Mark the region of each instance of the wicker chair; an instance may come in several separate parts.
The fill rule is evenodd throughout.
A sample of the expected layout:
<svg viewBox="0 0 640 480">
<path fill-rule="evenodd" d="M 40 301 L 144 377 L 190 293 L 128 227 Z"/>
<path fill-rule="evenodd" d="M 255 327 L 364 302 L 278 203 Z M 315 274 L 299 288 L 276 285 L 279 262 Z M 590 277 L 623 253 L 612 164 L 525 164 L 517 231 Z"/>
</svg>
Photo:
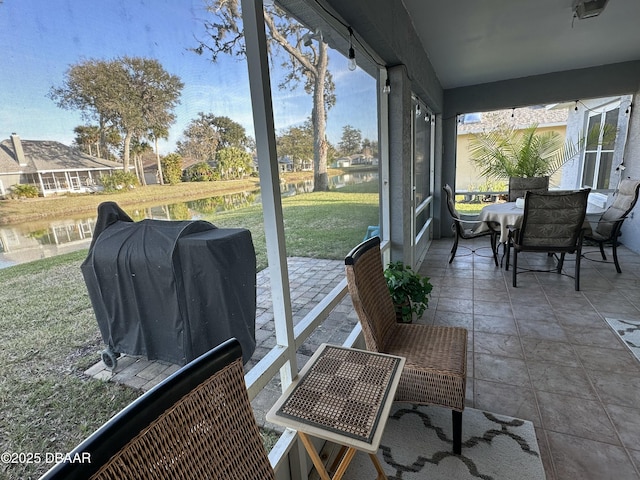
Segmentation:
<svg viewBox="0 0 640 480">
<path fill-rule="evenodd" d="M 561 275 L 566 253 L 575 254 L 575 291 L 580 289 L 580 265 L 583 236 L 587 230 L 585 220 L 588 197 L 590 188 L 577 191 L 560 191 L 544 193 L 526 192 L 525 197 L 524 212 L 520 226 L 510 226 L 507 247 L 507 262 L 506 269 L 509 269 L 511 248 L 514 252 L 513 263 L 513 287 L 517 287 L 518 261 L 518 254 L 522 252 L 544 252 L 550 254 L 560 254 L 555 271 Z M 545 272 L 550 270 L 521 269 L 521 271 L 528 271 Z"/>
<path fill-rule="evenodd" d="M 604 244 L 610 242 L 612 247 L 612 253 L 615 266 L 618 273 L 622 273 L 618 260 L 617 251 L 618 238 L 621 234 L 621 229 L 624 221 L 637 202 L 640 189 L 640 180 L 625 179 L 621 181 L 617 191 L 616 191 L 613 202 L 602 215 L 594 231 L 587 235 L 585 235 L 585 239 L 595 242 L 599 245 L 602 260 L 607 260 L 604 250 Z"/>
<path fill-rule="evenodd" d="M 494 260 L 496 266 L 498 266 L 497 249 L 497 242 L 499 234 L 499 227 L 492 223 L 485 226 L 489 228 L 483 228 L 482 222 L 471 220 L 466 220 L 462 219 L 455 206 L 455 198 L 451 187 L 447 184 L 442 188 L 446 195 L 446 200 L 448 209 L 453 221 L 451 228 L 455 235 L 455 237 L 450 256 L 449 263 L 451 263 L 455 257 L 460 239 L 472 239 L 485 236 L 490 236 L 491 248 Z M 475 253 L 475 250 L 471 250 L 471 253 Z"/>
<path fill-rule="evenodd" d="M 90 459 L 90 462 L 58 463 L 41 479 L 129 479 L 201 479 L 205 478 L 236 480 L 274 479 L 274 473 L 263 445 L 247 393 L 244 378 L 241 347 L 237 340 L 231 339 L 188 364 L 124 409 L 71 452 L 70 458 Z"/>
<path fill-rule="evenodd" d="M 383 273 L 379 237 L 373 237 L 354 248 L 345 259 L 348 288 L 363 331 L 366 344 L 368 350 L 401 356 L 407 358 L 396 395 L 395 400 L 410 403 L 435 405 L 452 409 L 453 437 L 453 452 L 459 455 L 461 451 L 462 414 L 465 404 L 467 337 L 467 329 L 455 327 L 397 323 L 394 308 Z"/>
<path fill-rule="evenodd" d="M 519 198 L 523 198 L 528 190 L 537 193 L 546 193 L 549 189 L 549 179 L 548 175 L 543 177 L 509 177 L 509 183 L 508 202 L 514 202 Z"/>
</svg>

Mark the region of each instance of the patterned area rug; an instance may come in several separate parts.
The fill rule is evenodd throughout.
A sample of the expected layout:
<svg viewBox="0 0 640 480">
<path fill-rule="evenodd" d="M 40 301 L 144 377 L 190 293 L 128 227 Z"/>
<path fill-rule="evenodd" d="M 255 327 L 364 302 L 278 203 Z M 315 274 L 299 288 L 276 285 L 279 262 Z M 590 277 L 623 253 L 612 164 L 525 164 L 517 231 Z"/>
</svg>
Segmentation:
<svg viewBox="0 0 640 480">
<path fill-rule="evenodd" d="M 605 318 L 608 324 L 627 346 L 638 360 L 640 361 L 640 320 L 628 320 Z"/>
<path fill-rule="evenodd" d="M 393 406 L 385 431 L 378 454 L 389 480 L 449 480 L 454 479 L 513 480 L 545 480 L 545 475 L 532 422 L 467 408 L 463 413 L 462 455 L 457 456 L 452 453 L 451 426 L 451 411 L 443 408 L 419 406 L 398 403 Z M 344 478 L 354 480 L 376 478 L 375 470 L 368 456 L 359 452 L 354 458 Z"/>
</svg>

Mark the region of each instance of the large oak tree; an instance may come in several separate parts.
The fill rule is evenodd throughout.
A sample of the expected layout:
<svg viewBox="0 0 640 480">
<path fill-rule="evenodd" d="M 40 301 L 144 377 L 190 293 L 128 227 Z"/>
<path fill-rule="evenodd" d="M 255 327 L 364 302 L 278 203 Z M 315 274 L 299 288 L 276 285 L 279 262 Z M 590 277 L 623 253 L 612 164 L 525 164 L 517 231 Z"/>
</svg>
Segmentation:
<svg viewBox="0 0 640 480">
<path fill-rule="evenodd" d="M 213 164 L 216 160 L 217 152 L 224 148 L 234 147 L 245 151 L 250 146 L 250 141 L 243 126 L 226 116 L 217 116 L 211 113 L 207 114 L 199 112 L 197 117 L 190 122 L 183 132 L 181 140 L 177 142 L 177 151 L 184 157 L 190 157 L 199 162 L 207 162 Z"/>
<path fill-rule="evenodd" d="M 329 69 L 328 46 L 317 34 L 314 41 L 306 42 L 312 32 L 307 28 L 288 16 L 283 10 L 274 5 L 264 9 L 264 16 L 269 42 L 269 48 L 272 60 L 279 53 L 283 53 L 285 60 L 282 65 L 288 72 L 279 86 L 281 88 L 293 88 L 302 83 L 306 92 L 312 95 L 313 103 L 311 115 L 314 135 L 314 191 L 328 191 L 327 156 L 329 146 L 326 137 L 327 110 L 335 104 L 334 83 Z M 206 7 L 212 18 L 205 21 L 205 27 L 209 37 L 201 42 L 195 50 L 198 54 L 209 53 L 215 63 L 220 54 L 239 56 L 245 55 L 245 49 L 240 0 L 206 0 Z"/>
<path fill-rule="evenodd" d="M 97 122 L 102 136 L 109 126 L 115 126 L 124 136 L 123 161 L 125 171 L 129 171 L 130 146 L 132 138 L 151 138 L 154 132 L 166 131 L 175 120 L 174 109 L 179 103 L 183 84 L 179 77 L 169 74 L 156 59 L 126 56 L 110 60 L 102 60 L 90 59 L 73 65 L 67 70 L 62 86 L 52 88 L 48 95 L 62 108 L 80 110 L 84 118 Z"/>
</svg>

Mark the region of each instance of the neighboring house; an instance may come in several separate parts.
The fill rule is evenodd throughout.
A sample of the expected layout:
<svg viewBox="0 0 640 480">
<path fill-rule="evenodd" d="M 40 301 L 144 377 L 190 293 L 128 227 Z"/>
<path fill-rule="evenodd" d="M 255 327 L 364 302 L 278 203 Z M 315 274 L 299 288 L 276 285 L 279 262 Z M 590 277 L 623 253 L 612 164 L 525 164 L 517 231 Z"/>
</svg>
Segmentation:
<svg viewBox="0 0 640 480">
<path fill-rule="evenodd" d="M 337 168 L 341 168 L 354 166 L 371 165 L 378 165 L 378 159 L 370 155 L 360 154 L 353 154 L 355 155 L 341 157 L 336 159 L 334 163 Z"/>
<path fill-rule="evenodd" d="M 280 157 L 278 159 L 279 168 L 280 172 L 293 172 L 294 170 L 294 165 L 293 161 L 291 157 L 284 155 L 286 156 Z"/>
<path fill-rule="evenodd" d="M 45 141 L 23 140 L 16 134 L 12 134 L 10 139 L 3 140 L 0 144 L 0 195 L 7 195 L 14 184 L 28 184 L 36 186 L 43 196 L 66 192 L 83 193 L 97 190 L 101 176 L 110 174 L 115 170 L 122 170 L 122 164 L 88 155 L 75 148 L 70 147 L 55 141 Z"/>
<path fill-rule="evenodd" d="M 335 166 L 338 168 L 343 168 L 350 167 L 352 163 L 352 162 L 351 158 L 347 156 L 348 157 L 341 157 L 336 159 L 335 162 Z"/>
<path fill-rule="evenodd" d="M 540 107 L 528 107 L 479 113 L 459 115 L 456 158 L 456 191 L 466 190 L 473 191 L 486 189 L 488 181 L 485 177 L 480 176 L 480 170 L 474 165 L 470 159 L 469 147 L 473 134 L 495 130 L 501 126 L 514 126 L 518 129 L 524 129 L 534 125 L 538 125 L 538 131 L 543 132 L 551 130 L 558 132 L 565 139 L 568 114 L 568 109 L 546 106 Z M 560 183 L 560 173 L 551 177 L 551 184 L 557 187 Z M 497 183 L 494 179 L 491 183 Z"/>
<path fill-rule="evenodd" d="M 157 158 L 155 152 L 145 152 L 142 156 L 142 163 L 144 172 L 145 184 L 150 185 L 161 183 L 158 168 Z M 182 172 L 188 168 L 200 162 L 192 157 L 182 157 Z"/>
</svg>

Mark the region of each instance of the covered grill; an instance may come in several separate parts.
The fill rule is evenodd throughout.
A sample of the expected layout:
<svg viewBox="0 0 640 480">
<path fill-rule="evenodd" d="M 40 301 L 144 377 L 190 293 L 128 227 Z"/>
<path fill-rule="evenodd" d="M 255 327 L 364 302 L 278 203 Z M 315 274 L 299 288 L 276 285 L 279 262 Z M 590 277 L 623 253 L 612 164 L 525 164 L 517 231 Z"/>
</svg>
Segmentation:
<svg viewBox="0 0 640 480">
<path fill-rule="evenodd" d="M 256 275 L 255 253 L 250 232 L 245 229 L 220 229 L 206 221 L 177 221 L 143 220 L 136 223 L 114 202 L 104 202 L 98 208 L 98 218 L 89 253 L 81 268 L 106 349 L 102 357 L 108 367 L 114 368 L 119 352 L 183 365 L 231 337 L 237 338 L 241 344 L 245 363 L 249 360 L 255 349 Z"/>
</svg>

